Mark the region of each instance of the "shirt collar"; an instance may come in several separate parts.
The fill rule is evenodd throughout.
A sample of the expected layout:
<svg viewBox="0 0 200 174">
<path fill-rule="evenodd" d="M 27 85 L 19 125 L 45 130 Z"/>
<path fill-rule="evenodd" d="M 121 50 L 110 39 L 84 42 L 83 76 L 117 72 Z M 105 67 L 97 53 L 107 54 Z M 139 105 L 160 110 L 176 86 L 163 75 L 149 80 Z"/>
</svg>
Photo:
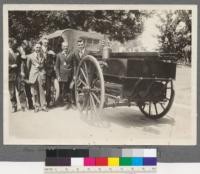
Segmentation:
<svg viewBox="0 0 200 174">
<path fill-rule="evenodd" d="M 43 52 L 47 52 L 48 48 L 43 46 L 42 47 Z"/>
<path fill-rule="evenodd" d="M 9 48 L 9 52 L 14 52 L 13 49 Z"/>
<path fill-rule="evenodd" d="M 40 58 L 41 56 L 41 54 L 39 53 L 34 52 L 34 56 L 37 57 L 39 55 Z"/>
<path fill-rule="evenodd" d="M 12 56 L 16 57 L 16 56 L 12 48 L 9 48 L 9 52 L 13 55 Z"/>
<path fill-rule="evenodd" d="M 79 52 L 83 54 L 85 52 L 85 48 L 83 48 L 83 49 L 79 51 Z"/>
<path fill-rule="evenodd" d="M 67 52 L 63 51 L 62 52 L 63 55 L 67 55 L 68 54 L 68 50 Z"/>
</svg>

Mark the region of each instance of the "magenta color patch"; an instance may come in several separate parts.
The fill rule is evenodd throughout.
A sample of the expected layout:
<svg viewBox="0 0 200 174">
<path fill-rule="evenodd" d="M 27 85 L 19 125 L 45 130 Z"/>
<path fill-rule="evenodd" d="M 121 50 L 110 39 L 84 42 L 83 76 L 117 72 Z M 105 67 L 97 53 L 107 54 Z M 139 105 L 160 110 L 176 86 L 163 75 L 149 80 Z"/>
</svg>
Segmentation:
<svg viewBox="0 0 200 174">
<path fill-rule="evenodd" d="M 89 158 L 84 158 L 84 166 L 95 166 L 95 158 L 87 157 Z"/>
</svg>

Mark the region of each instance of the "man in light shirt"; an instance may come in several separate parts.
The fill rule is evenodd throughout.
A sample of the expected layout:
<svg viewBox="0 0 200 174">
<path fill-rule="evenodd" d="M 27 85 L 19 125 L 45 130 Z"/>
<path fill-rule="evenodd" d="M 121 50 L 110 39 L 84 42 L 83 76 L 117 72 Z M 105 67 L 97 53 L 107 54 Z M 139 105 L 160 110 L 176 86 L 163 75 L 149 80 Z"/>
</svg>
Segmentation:
<svg viewBox="0 0 200 174">
<path fill-rule="evenodd" d="M 48 111 L 47 108 L 45 92 L 46 73 L 45 70 L 45 58 L 41 51 L 41 45 L 38 43 L 36 43 L 34 48 L 34 52 L 33 53 L 29 55 L 29 58 L 27 62 L 27 66 L 29 70 L 29 82 L 31 85 L 31 91 L 33 98 L 34 106 L 35 110 L 33 111 L 38 112 L 40 109 L 40 105 L 41 107 L 41 109 L 46 112 Z"/>
</svg>

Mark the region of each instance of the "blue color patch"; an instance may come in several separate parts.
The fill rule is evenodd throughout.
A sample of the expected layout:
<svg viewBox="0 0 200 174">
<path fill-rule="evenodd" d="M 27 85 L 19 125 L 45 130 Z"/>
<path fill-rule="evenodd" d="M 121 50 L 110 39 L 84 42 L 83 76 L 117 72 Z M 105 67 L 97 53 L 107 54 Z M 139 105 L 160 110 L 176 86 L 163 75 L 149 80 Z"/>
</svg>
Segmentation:
<svg viewBox="0 0 200 174">
<path fill-rule="evenodd" d="M 132 166 L 143 166 L 143 157 L 133 157 L 132 160 Z"/>
</svg>

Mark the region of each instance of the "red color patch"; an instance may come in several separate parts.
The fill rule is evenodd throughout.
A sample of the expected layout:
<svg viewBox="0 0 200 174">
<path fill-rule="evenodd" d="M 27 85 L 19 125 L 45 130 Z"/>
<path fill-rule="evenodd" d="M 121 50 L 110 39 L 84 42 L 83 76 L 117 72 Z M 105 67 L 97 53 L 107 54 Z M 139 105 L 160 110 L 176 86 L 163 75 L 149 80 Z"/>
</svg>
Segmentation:
<svg viewBox="0 0 200 174">
<path fill-rule="evenodd" d="M 96 166 L 108 166 L 108 158 L 104 157 L 100 157 L 96 158 Z"/>
</svg>

